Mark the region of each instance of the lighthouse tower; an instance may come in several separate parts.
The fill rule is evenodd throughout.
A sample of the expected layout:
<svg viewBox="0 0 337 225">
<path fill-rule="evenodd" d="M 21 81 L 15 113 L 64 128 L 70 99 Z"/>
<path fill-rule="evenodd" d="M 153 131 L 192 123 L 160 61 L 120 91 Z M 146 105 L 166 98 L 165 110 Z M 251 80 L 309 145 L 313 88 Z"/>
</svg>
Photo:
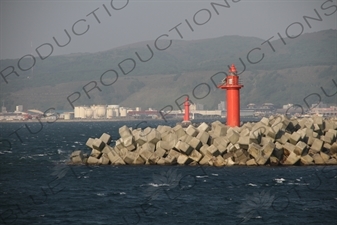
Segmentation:
<svg viewBox="0 0 337 225">
<path fill-rule="evenodd" d="M 191 124 L 190 117 L 189 107 L 190 105 L 189 99 L 187 96 L 184 104 L 185 113 L 184 111 L 184 119 L 182 123 L 185 125 L 187 125 Z"/>
<path fill-rule="evenodd" d="M 232 127 L 239 126 L 240 126 L 240 90 L 243 86 L 243 85 L 239 83 L 239 77 L 238 77 L 236 68 L 234 64 L 232 64 L 229 70 L 229 74 L 227 76 L 218 87 L 218 88 L 222 89 L 226 89 L 227 93 L 227 125 Z"/>
</svg>

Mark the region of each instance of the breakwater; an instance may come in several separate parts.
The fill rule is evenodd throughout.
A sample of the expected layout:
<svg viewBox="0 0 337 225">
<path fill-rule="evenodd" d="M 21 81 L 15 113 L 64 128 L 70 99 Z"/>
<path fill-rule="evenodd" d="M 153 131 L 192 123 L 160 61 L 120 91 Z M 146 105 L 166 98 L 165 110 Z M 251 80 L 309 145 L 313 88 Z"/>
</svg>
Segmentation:
<svg viewBox="0 0 337 225">
<path fill-rule="evenodd" d="M 148 127 L 144 129 L 139 128 L 135 129 L 124 126 L 119 128 L 119 137 L 114 144 L 111 143 L 112 137 L 105 132 L 98 138 L 89 138 L 85 144 L 92 151 L 86 154 L 81 150 L 74 151 L 70 157 L 72 163 L 77 164 L 120 165 L 191 165 L 228 166 L 239 165 L 256 166 L 269 165 L 273 166 L 282 165 L 337 165 L 337 120 L 331 119 L 325 119 L 319 116 L 315 116 L 308 118 L 288 118 L 283 115 L 275 115 L 268 118 L 264 117 L 259 121 L 254 123 L 248 122 L 239 127 L 229 127 L 216 120 L 210 124 L 202 123 L 197 126 L 190 125 L 183 127 L 180 123 L 173 127 L 160 125 L 155 128 Z"/>
</svg>

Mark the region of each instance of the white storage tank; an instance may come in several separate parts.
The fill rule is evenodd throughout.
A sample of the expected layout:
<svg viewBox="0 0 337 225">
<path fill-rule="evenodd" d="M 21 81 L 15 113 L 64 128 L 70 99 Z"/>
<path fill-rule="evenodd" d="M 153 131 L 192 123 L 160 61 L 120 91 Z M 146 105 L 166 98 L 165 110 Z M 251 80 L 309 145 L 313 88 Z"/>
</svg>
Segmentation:
<svg viewBox="0 0 337 225">
<path fill-rule="evenodd" d="M 119 107 L 120 116 L 122 117 L 126 117 L 127 115 L 127 109 L 122 107 L 120 109 Z"/>
<path fill-rule="evenodd" d="M 113 108 L 109 108 L 108 106 L 107 111 L 107 118 L 111 118 L 114 117 L 114 109 Z"/>
<path fill-rule="evenodd" d="M 93 114 L 93 110 L 90 108 L 86 108 L 86 118 L 92 118 Z"/>
<path fill-rule="evenodd" d="M 74 117 L 76 118 L 80 118 L 80 107 L 79 106 L 75 106 L 74 111 Z"/>
<path fill-rule="evenodd" d="M 86 107 L 82 106 L 80 108 L 80 118 L 85 119 L 86 117 Z"/>
<path fill-rule="evenodd" d="M 105 117 L 106 113 L 106 106 L 100 105 L 101 106 L 97 106 L 96 112 L 96 116 L 100 118 Z"/>
</svg>

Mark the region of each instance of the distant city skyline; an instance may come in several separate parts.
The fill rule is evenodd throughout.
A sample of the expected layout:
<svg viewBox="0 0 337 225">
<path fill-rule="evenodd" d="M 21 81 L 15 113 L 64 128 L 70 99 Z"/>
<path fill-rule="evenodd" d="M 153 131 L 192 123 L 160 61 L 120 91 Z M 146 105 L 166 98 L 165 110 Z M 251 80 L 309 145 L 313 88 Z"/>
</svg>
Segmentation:
<svg viewBox="0 0 337 225">
<path fill-rule="evenodd" d="M 167 34 L 169 39 L 193 40 L 217 37 L 227 35 L 234 35 L 258 37 L 266 40 L 273 36 L 278 39 L 277 33 L 284 35 L 286 28 L 291 35 L 299 31 L 300 27 L 295 25 L 289 28 L 292 23 L 303 24 L 303 33 L 309 33 L 329 29 L 337 29 L 337 0 L 319 1 L 284 1 L 280 0 L 264 1 L 253 0 L 245 1 L 166 1 L 162 0 L 152 1 L 131 1 L 127 0 L 113 1 L 83 1 L 79 0 L 57 1 L 40 0 L 14 1 L 0 0 L 0 59 L 17 59 L 29 54 L 37 56 L 36 48 L 46 43 L 51 44 L 53 48 L 52 55 L 60 55 L 73 53 L 94 52 L 104 51 L 121 46 L 154 39 L 163 34 Z M 317 13 L 321 16 L 321 20 L 311 20 L 311 27 L 307 25 L 303 16 L 318 18 Z"/>
</svg>

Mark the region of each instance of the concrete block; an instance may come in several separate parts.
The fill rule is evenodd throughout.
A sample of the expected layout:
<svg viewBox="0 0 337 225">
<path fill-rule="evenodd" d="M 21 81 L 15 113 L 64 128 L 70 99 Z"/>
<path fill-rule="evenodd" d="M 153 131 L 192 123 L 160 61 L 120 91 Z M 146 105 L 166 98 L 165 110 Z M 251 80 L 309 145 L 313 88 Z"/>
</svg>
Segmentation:
<svg viewBox="0 0 337 225">
<path fill-rule="evenodd" d="M 147 142 L 145 143 L 141 146 L 143 150 L 144 149 L 145 149 L 149 151 L 154 152 L 156 148 L 156 145 L 152 143 Z"/>
<path fill-rule="evenodd" d="M 181 154 L 180 154 L 177 159 L 177 163 L 180 165 L 186 165 L 190 164 L 193 160 L 188 157 L 187 155 Z"/>
<path fill-rule="evenodd" d="M 330 144 L 326 143 L 324 143 L 322 149 L 323 152 L 330 152 L 331 146 Z"/>
<path fill-rule="evenodd" d="M 315 165 L 324 165 L 325 163 L 323 159 L 319 153 L 317 153 L 312 156 L 312 157 L 314 161 Z"/>
<path fill-rule="evenodd" d="M 145 164 L 146 160 L 145 160 L 139 155 L 137 155 L 137 156 L 134 160 L 132 164 L 136 165 L 140 165 Z"/>
<path fill-rule="evenodd" d="M 330 154 L 337 154 L 337 142 L 335 142 L 331 145 L 330 150 Z"/>
<path fill-rule="evenodd" d="M 268 126 L 269 124 L 269 119 L 265 117 L 261 118 L 260 122 L 265 125 Z"/>
<path fill-rule="evenodd" d="M 249 142 L 250 144 L 253 143 L 259 144 L 261 139 L 261 134 L 260 129 L 256 129 L 258 130 L 254 130 L 250 131 L 249 138 Z"/>
<path fill-rule="evenodd" d="M 227 162 L 223 158 L 221 155 L 219 155 L 214 158 L 213 159 L 213 165 L 219 167 L 225 166 Z"/>
<path fill-rule="evenodd" d="M 93 157 L 97 158 L 97 159 L 101 157 L 102 153 L 101 151 L 94 149 L 92 149 L 90 156 Z"/>
<path fill-rule="evenodd" d="M 295 154 L 300 156 L 304 153 L 306 153 L 307 148 L 307 144 L 301 141 L 299 141 L 296 145 L 294 151 Z"/>
<path fill-rule="evenodd" d="M 277 157 L 273 156 L 271 156 L 270 159 L 270 165 L 273 166 L 278 166 L 280 163 L 279 159 Z"/>
<path fill-rule="evenodd" d="M 323 145 L 323 141 L 319 139 L 315 138 L 312 145 L 311 144 L 311 149 L 317 152 L 320 152 L 322 149 Z"/>
<path fill-rule="evenodd" d="M 193 150 L 189 156 L 189 158 L 190 158 L 194 161 L 199 162 L 201 160 L 202 156 L 202 154 L 196 150 Z"/>
<path fill-rule="evenodd" d="M 122 138 L 123 142 L 123 146 L 129 150 L 130 151 L 132 151 L 136 149 L 136 145 L 134 141 L 133 136 L 129 135 L 131 136 L 126 136 Z"/>
<path fill-rule="evenodd" d="M 172 141 L 178 141 L 178 138 L 176 133 L 172 131 L 171 131 L 169 132 L 168 132 L 164 134 L 161 135 L 163 141 L 171 142 Z"/>
<path fill-rule="evenodd" d="M 301 165 L 312 165 L 314 164 L 313 159 L 310 155 L 306 154 L 308 155 L 301 156 L 300 161 Z"/>
<path fill-rule="evenodd" d="M 332 144 L 332 138 L 328 136 L 324 135 L 320 137 L 320 141 L 321 140 L 326 143 Z"/>
<path fill-rule="evenodd" d="M 105 143 L 101 140 L 97 138 L 95 138 L 92 144 L 93 149 L 95 149 L 99 151 L 102 151 L 105 145 Z"/>
<path fill-rule="evenodd" d="M 153 152 L 157 154 L 155 155 L 158 155 L 160 157 L 164 157 L 166 155 L 167 151 L 167 150 L 160 148 L 156 148 L 155 152 Z"/>
<path fill-rule="evenodd" d="M 153 153 L 146 163 L 146 164 L 151 165 L 155 165 L 159 163 L 157 162 L 161 159 L 163 159 L 163 157 L 160 157 L 154 153 Z M 162 162 L 165 163 L 165 160 Z"/>
<path fill-rule="evenodd" d="M 90 148 L 93 148 L 92 144 L 93 144 L 95 139 L 93 138 L 88 138 L 87 143 L 86 141 L 86 146 Z"/>
<path fill-rule="evenodd" d="M 184 153 L 186 155 L 191 155 L 189 154 L 193 151 L 193 147 L 192 147 L 188 144 L 186 142 L 180 141 L 180 142 L 178 147 L 180 152 Z"/>
<path fill-rule="evenodd" d="M 194 137 L 187 143 L 194 149 L 195 149 L 199 150 L 202 145 L 202 142 L 198 139 L 195 137 Z"/>
<path fill-rule="evenodd" d="M 136 131 L 135 133 L 134 131 L 134 141 L 141 146 L 145 143 L 147 142 L 147 138 L 145 134 L 144 133 L 140 131 Z"/>
<path fill-rule="evenodd" d="M 134 152 L 130 152 L 128 151 L 124 157 L 123 160 L 126 164 L 132 165 L 134 162 L 139 156 L 138 154 Z"/>
<path fill-rule="evenodd" d="M 119 131 L 120 137 L 123 138 L 128 136 L 132 136 L 130 129 L 125 125 L 121 127 L 120 126 Z"/>
<path fill-rule="evenodd" d="M 249 137 L 251 131 L 247 128 L 242 128 L 240 133 L 240 137 Z"/>
<path fill-rule="evenodd" d="M 174 131 L 177 136 L 177 138 L 179 138 L 185 135 L 186 135 L 186 133 L 181 125 L 177 125 L 171 129 Z"/>
<path fill-rule="evenodd" d="M 313 130 L 319 134 L 320 132 L 321 134 L 321 129 L 320 128 L 317 124 L 313 124 Z"/>
<path fill-rule="evenodd" d="M 287 142 L 283 145 L 284 153 L 287 157 L 292 151 L 293 153 L 295 149 L 295 145 L 292 144 L 288 142 Z"/>
<path fill-rule="evenodd" d="M 214 135 L 217 137 L 225 136 L 227 133 L 227 129 L 228 129 L 225 125 L 221 124 L 215 124 L 214 127 L 214 129 L 211 129 L 214 131 Z M 213 127 L 213 122 L 212 125 Z"/>
<path fill-rule="evenodd" d="M 99 139 L 103 141 L 106 145 L 110 145 L 111 141 L 111 136 L 108 134 L 107 133 L 103 133 Z"/>
<path fill-rule="evenodd" d="M 324 128 L 324 124 L 323 117 L 315 115 L 312 119 L 313 119 L 313 123 L 318 125 L 320 130 L 324 130 L 325 126 Z"/>
<path fill-rule="evenodd" d="M 290 153 L 286 159 L 282 164 L 285 165 L 294 165 L 299 161 L 301 157 L 297 155 L 293 152 L 290 152 Z"/>
<path fill-rule="evenodd" d="M 336 129 L 328 129 L 326 133 L 330 133 L 334 135 L 334 139 L 335 138 L 337 137 L 337 129 L 336 131 L 337 127 Z"/>
<path fill-rule="evenodd" d="M 149 159 L 154 152 L 152 151 L 150 151 L 146 149 L 141 148 L 140 152 L 139 153 L 140 156 L 146 161 Z"/>
<path fill-rule="evenodd" d="M 257 164 L 254 158 L 249 160 L 246 162 L 247 167 L 248 166 L 257 166 Z"/>
<path fill-rule="evenodd" d="M 227 151 L 227 147 L 223 146 L 225 145 L 219 144 L 216 148 L 218 149 L 221 155 L 225 153 Z"/>
<path fill-rule="evenodd" d="M 313 136 L 308 136 L 307 143 L 306 141 L 307 145 L 311 146 L 313 143 L 315 139 Z"/>
<path fill-rule="evenodd" d="M 269 159 L 274 150 L 275 146 L 276 145 L 272 142 L 270 142 L 268 143 L 261 148 L 261 154 L 256 158 L 254 157 L 257 164 L 260 165 L 265 165 Z"/>
<path fill-rule="evenodd" d="M 207 150 L 211 155 L 216 157 L 216 156 L 220 155 L 220 151 L 213 145 L 212 145 L 208 147 Z"/>
<path fill-rule="evenodd" d="M 226 166 L 231 166 L 235 165 L 235 163 L 231 157 L 226 159 L 225 160 Z"/>
<path fill-rule="evenodd" d="M 274 139 L 274 140 L 280 137 L 281 133 L 279 132 L 281 132 L 282 124 L 280 123 L 272 127 L 269 127 L 267 130 L 267 136 L 268 136 Z"/>
<path fill-rule="evenodd" d="M 323 152 L 321 152 L 319 153 L 325 164 L 329 161 L 330 157 L 329 155 Z"/>
<path fill-rule="evenodd" d="M 227 147 L 227 146 L 229 143 L 229 141 L 227 137 L 223 136 L 222 137 L 218 137 L 214 138 L 213 143 L 213 145 L 217 147 L 221 145 L 225 147 Z"/>
<path fill-rule="evenodd" d="M 265 134 L 266 135 L 268 130 L 270 127 L 263 124 L 264 123 L 258 122 L 255 124 L 254 125 L 251 130 L 251 132 L 255 132 L 253 133 L 257 132 L 261 134 Z"/>
<path fill-rule="evenodd" d="M 159 148 L 166 149 L 164 150 L 169 150 L 170 148 L 170 146 L 168 142 L 167 141 L 163 141 L 161 140 L 157 142 L 156 145 L 156 149 Z"/>
<path fill-rule="evenodd" d="M 295 132 L 291 134 L 289 140 L 290 143 L 294 145 L 296 145 L 301 139 L 301 135 L 299 133 Z"/>
<path fill-rule="evenodd" d="M 168 154 L 165 158 L 165 161 L 166 165 L 173 165 L 177 164 L 177 158 L 169 155 Z"/>
<path fill-rule="evenodd" d="M 265 137 L 261 137 L 260 145 L 262 146 L 270 142 L 274 142 L 274 139 L 270 137 L 266 136 Z"/>
<path fill-rule="evenodd" d="M 275 147 L 272 155 L 279 159 L 281 161 L 283 158 L 284 153 L 283 146 L 283 145 L 277 142 L 275 143 Z"/>
<path fill-rule="evenodd" d="M 199 133 L 202 132 L 206 132 L 210 130 L 210 126 L 204 122 L 202 122 L 197 128 L 197 129 Z"/>
<path fill-rule="evenodd" d="M 90 156 L 89 157 L 87 161 L 87 164 L 93 165 L 94 163 L 94 165 L 99 163 L 99 160 L 97 158 Z"/>
<path fill-rule="evenodd" d="M 229 133 L 228 132 L 226 136 L 228 139 L 232 144 L 236 144 L 238 141 L 240 137 L 239 133 L 237 133 L 237 132 L 233 130 L 233 131 Z"/>
<path fill-rule="evenodd" d="M 110 147 L 112 146 L 106 145 L 101 152 L 107 154 L 114 148 Z"/>
<path fill-rule="evenodd" d="M 156 164 L 161 165 L 166 165 L 166 161 L 165 158 L 159 158 L 156 163 Z"/>
<path fill-rule="evenodd" d="M 80 150 L 79 150 L 72 152 L 71 156 L 70 157 L 70 158 L 72 162 L 72 163 L 77 164 L 82 164 L 83 162 L 84 157 L 82 151 Z"/>
<path fill-rule="evenodd" d="M 304 123 L 304 126 L 310 129 L 313 129 L 314 128 L 314 124 L 312 119 L 311 118 L 307 118 Z M 318 128 L 319 130 L 319 127 Z"/>
<path fill-rule="evenodd" d="M 328 165 L 336 165 L 337 163 L 337 159 L 335 158 L 331 158 L 325 163 Z"/>
<path fill-rule="evenodd" d="M 147 141 L 151 143 L 155 144 L 159 141 L 161 140 L 161 135 L 156 129 L 152 129 L 147 136 Z"/>
<path fill-rule="evenodd" d="M 156 129 L 157 129 L 157 130 L 160 134 L 164 134 L 166 132 L 171 130 L 172 128 L 170 126 L 162 125 L 158 125 Z"/>
<path fill-rule="evenodd" d="M 120 149 L 124 148 L 123 142 L 122 138 L 121 138 L 117 140 L 115 146 L 116 148 Z"/>
<path fill-rule="evenodd" d="M 200 131 L 196 137 L 198 139 L 204 144 L 208 144 L 209 139 L 210 137 L 209 133 L 208 133 L 205 131 Z"/>
<path fill-rule="evenodd" d="M 179 138 L 178 139 L 178 140 L 188 143 L 193 137 L 187 134 L 183 136 Z"/>
<path fill-rule="evenodd" d="M 199 152 L 204 156 L 207 155 L 211 157 L 212 156 L 207 150 L 207 148 L 210 146 L 206 145 L 204 145 L 200 148 Z"/>
<path fill-rule="evenodd" d="M 249 145 L 248 152 L 254 159 L 258 159 L 261 155 L 261 153 L 262 147 L 260 145 L 253 143 L 252 143 Z"/>
<path fill-rule="evenodd" d="M 249 154 L 246 150 L 240 149 L 236 151 L 235 150 L 234 155 L 235 163 L 239 165 L 246 165 L 246 162 L 250 159 Z"/>
<path fill-rule="evenodd" d="M 334 142 L 336 141 L 336 138 L 337 136 L 334 131 L 333 133 L 331 129 L 325 133 L 325 136 L 331 139 L 331 142 Z M 337 134 L 337 129 L 336 132 Z M 331 144 L 333 143 L 329 143 Z"/>
<path fill-rule="evenodd" d="M 328 129 L 336 130 L 337 126 L 335 122 L 336 121 L 330 120 L 326 120 L 324 121 L 325 125 L 325 130 L 330 130 Z"/>
<path fill-rule="evenodd" d="M 212 157 L 208 155 L 204 155 L 200 161 L 199 160 L 199 165 L 209 165 L 210 160 L 211 162 Z"/>
<path fill-rule="evenodd" d="M 219 125 L 223 125 L 223 123 L 217 120 L 217 121 L 212 122 L 211 125 L 211 130 L 213 130 L 214 131 L 216 126 Z"/>
<path fill-rule="evenodd" d="M 110 162 L 110 161 L 107 154 L 105 153 L 103 153 L 100 159 L 100 164 L 104 165 L 108 165 Z"/>
<path fill-rule="evenodd" d="M 283 144 L 287 143 L 290 137 L 291 136 L 287 133 L 283 131 L 280 131 L 280 136 L 275 140 L 278 142 L 282 144 Z"/>
<path fill-rule="evenodd" d="M 187 134 L 193 137 L 196 137 L 198 133 L 198 131 L 193 125 L 189 125 L 186 129 L 185 131 L 186 133 Z"/>
<path fill-rule="evenodd" d="M 112 151 L 107 154 L 107 155 L 112 165 L 125 165 L 125 163 L 121 157 L 113 151 Z"/>
<path fill-rule="evenodd" d="M 178 157 L 180 154 L 181 153 L 175 150 L 171 149 L 168 153 L 167 155 L 168 155 L 178 158 Z"/>
<path fill-rule="evenodd" d="M 127 150 L 129 149 L 123 148 L 121 150 L 120 148 L 119 154 L 121 158 L 124 158 L 129 151 Z"/>
</svg>

